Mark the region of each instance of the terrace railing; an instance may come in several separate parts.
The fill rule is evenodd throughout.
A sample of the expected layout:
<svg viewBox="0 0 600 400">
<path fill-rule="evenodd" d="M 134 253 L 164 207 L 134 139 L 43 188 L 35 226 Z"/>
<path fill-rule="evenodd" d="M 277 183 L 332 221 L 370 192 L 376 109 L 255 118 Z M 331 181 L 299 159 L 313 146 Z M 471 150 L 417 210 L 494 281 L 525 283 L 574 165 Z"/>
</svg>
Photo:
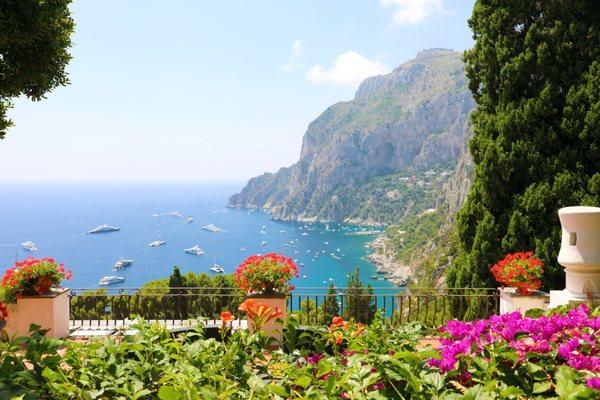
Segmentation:
<svg viewBox="0 0 600 400">
<path fill-rule="evenodd" d="M 439 326 L 451 319 L 469 320 L 489 317 L 499 311 L 499 291 L 494 288 L 383 288 L 361 289 L 340 287 L 333 290 L 326 288 L 297 288 L 287 297 L 287 311 L 298 315 L 303 325 L 328 325 L 334 315 L 342 315 L 360 322 L 370 322 L 378 310 L 394 325 L 414 321 L 429 326 Z M 236 288 L 183 287 L 179 288 L 145 288 L 71 289 L 70 296 L 71 326 L 76 327 L 112 326 L 139 317 L 147 320 L 160 321 L 174 325 L 181 321 L 201 317 L 218 321 L 221 312 L 227 310 L 243 318 L 236 309 L 245 299 L 244 293 Z"/>
</svg>

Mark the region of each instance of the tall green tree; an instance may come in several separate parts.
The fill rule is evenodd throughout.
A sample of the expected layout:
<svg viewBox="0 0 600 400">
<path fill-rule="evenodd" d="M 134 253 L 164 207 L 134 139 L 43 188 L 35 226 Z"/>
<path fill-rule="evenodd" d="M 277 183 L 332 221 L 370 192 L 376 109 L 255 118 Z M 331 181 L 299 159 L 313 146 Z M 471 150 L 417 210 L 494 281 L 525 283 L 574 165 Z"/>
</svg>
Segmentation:
<svg viewBox="0 0 600 400">
<path fill-rule="evenodd" d="M 374 292 L 371 285 L 365 286 L 360 278 L 360 269 L 357 267 L 353 273 L 349 275 L 346 286 L 345 295 L 346 304 L 345 305 L 343 314 L 346 319 L 352 319 L 357 322 L 366 323 L 370 323 L 375 315 L 376 310 Z"/>
<path fill-rule="evenodd" d="M 339 315 L 339 311 L 338 298 L 337 291 L 335 285 L 330 284 L 327 295 L 324 299 L 322 306 L 323 310 L 322 315 L 323 313 L 323 321 L 326 325 L 332 322 L 332 318 Z"/>
<path fill-rule="evenodd" d="M 556 259 L 560 244 L 560 229 L 557 210 L 566 205 L 600 205 L 600 4 L 592 0 L 477 0 L 469 24 L 474 34 L 475 46 L 464 54 L 470 89 L 478 105 L 472 116 L 474 135 L 469 145 L 475 166 L 471 190 L 464 206 L 457 216 L 461 250 L 448 272 L 448 285 L 476 287 L 495 285 L 488 268 L 509 252 L 532 250 L 545 262 L 546 268 L 543 283 L 547 289 L 562 288 L 564 284 L 563 272 Z"/>
<path fill-rule="evenodd" d="M 71 46 L 71 35 L 74 29 L 74 24 L 68 8 L 71 0 L 1 0 L 0 5 L 0 140 L 4 137 L 12 122 L 7 116 L 7 111 L 12 105 L 12 99 L 23 95 L 32 100 L 38 101 L 44 98 L 46 94 L 56 87 L 65 85 L 69 82 L 65 68 L 71 58 L 68 50 Z"/>
<path fill-rule="evenodd" d="M 182 276 L 178 266 L 174 266 L 173 272 L 169 278 L 169 294 L 167 303 L 171 308 L 174 314 L 174 318 L 181 319 L 188 319 L 188 304 L 189 300 L 187 295 L 187 291 L 183 288 L 187 286 L 186 279 Z"/>
</svg>

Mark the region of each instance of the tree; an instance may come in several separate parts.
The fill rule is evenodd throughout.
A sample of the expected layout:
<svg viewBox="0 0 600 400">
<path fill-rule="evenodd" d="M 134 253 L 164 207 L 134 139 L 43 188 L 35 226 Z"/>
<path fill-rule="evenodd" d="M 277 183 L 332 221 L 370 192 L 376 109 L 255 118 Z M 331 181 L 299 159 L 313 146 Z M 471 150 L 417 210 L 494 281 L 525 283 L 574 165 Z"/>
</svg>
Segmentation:
<svg viewBox="0 0 600 400">
<path fill-rule="evenodd" d="M 344 313 L 345 319 L 353 319 L 357 322 L 366 323 L 370 323 L 376 311 L 373 289 L 370 284 L 366 289 L 360 278 L 360 271 L 358 266 L 353 273 L 348 278 L 345 298 L 346 302 Z"/>
<path fill-rule="evenodd" d="M 532 250 L 544 261 L 546 268 L 542 282 L 547 289 L 562 288 L 564 284 L 563 272 L 556 259 L 560 244 L 560 226 L 556 210 L 562 207 L 576 205 L 600 205 L 600 11 L 596 1 L 574 0 L 509 0 L 505 1 L 477 0 L 469 24 L 474 33 L 475 46 L 464 54 L 470 87 L 478 106 L 471 116 L 475 134 L 469 144 L 475 165 L 471 189 L 468 198 L 457 219 L 460 242 L 459 255 L 448 272 L 447 283 L 454 287 L 478 287 L 495 285 L 489 268 L 509 252 Z"/>
<path fill-rule="evenodd" d="M 174 317 L 180 319 L 188 319 L 188 298 L 186 295 L 187 291 L 181 288 L 186 287 L 186 280 L 181 274 L 178 266 L 174 266 L 173 272 L 169 278 L 169 294 L 171 295 L 166 303 L 170 303 L 169 305 L 174 313 Z"/>
<path fill-rule="evenodd" d="M 323 310 L 323 315 L 324 323 L 327 324 L 331 323 L 333 317 L 339 315 L 338 297 L 335 286 L 336 285 L 330 284 L 327 295 L 325 298 L 322 306 Z"/>
<path fill-rule="evenodd" d="M 65 85 L 69 82 L 65 68 L 71 58 L 68 50 L 71 46 L 71 35 L 74 29 L 74 22 L 70 16 L 68 6 L 72 0 L 54 0 L 50 1 L 34 0 L 5 0 L 0 3 L 0 140 L 4 137 L 12 122 L 7 116 L 7 111 L 12 105 L 12 99 L 24 95 L 31 100 L 38 101 L 44 98 L 46 94 L 56 87 Z"/>
</svg>

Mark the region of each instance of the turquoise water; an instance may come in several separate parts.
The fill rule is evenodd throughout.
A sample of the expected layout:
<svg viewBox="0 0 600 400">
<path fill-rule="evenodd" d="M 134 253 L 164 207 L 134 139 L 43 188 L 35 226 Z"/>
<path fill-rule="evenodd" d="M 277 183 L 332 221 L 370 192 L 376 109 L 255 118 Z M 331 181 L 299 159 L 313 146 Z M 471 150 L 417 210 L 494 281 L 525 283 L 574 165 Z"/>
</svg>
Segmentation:
<svg viewBox="0 0 600 400">
<path fill-rule="evenodd" d="M 73 279 L 64 285 L 73 288 L 98 288 L 98 280 L 105 275 L 117 275 L 125 277 L 125 281 L 111 287 L 138 287 L 150 280 L 167 277 L 175 264 L 183 271 L 208 272 L 215 261 L 229 274 L 250 254 L 276 251 L 298 260 L 300 277 L 293 282 L 297 287 L 321 287 L 333 283 L 338 286 L 344 286 L 347 275 L 359 265 L 364 282 L 375 273 L 375 267 L 363 258 L 368 253 L 365 244 L 373 237 L 345 235 L 361 228 L 337 224 L 304 224 L 292 222 L 271 221 L 267 213 L 225 208 L 228 196 L 242 189 L 240 184 L 160 183 L 108 184 L 4 184 L 0 185 L 0 268 L 5 271 L 16 260 L 30 255 L 54 257 L 74 273 Z M 170 212 L 177 210 L 185 217 L 179 218 L 166 215 L 161 218 L 166 245 L 156 248 L 147 247 L 157 236 L 157 221 L 153 214 Z M 103 223 L 120 227 L 118 232 L 93 235 L 82 234 Z M 133 266 L 120 271 L 111 270 L 119 257 L 134 259 Z M 185 254 L 183 250 L 198 244 L 206 253 L 200 256 Z M 30 253 L 22 249 L 20 243 L 31 240 L 39 247 L 36 252 Z M 200 228 L 209 223 L 217 225 L 223 231 L 216 233 L 204 231 Z M 186 216 L 194 217 L 194 223 L 186 223 Z M 386 282 L 380 281 L 375 286 L 391 286 Z"/>
</svg>

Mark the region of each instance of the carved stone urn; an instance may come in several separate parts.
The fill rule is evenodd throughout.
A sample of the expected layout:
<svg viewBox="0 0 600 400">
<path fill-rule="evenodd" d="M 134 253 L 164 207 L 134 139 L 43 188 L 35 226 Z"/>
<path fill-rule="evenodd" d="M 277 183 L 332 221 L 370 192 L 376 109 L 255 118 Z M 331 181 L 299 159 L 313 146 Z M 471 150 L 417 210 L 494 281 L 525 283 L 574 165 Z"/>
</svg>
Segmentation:
<svg viewBox="0 0 600 400">
<path fill-rule="evenodd" d="M 561 247 L 558 256 L 558 263 L 565 267 L 566 281 L 565 290 L 559 291 L 551 291 L 550 307 L 560 305 L 600 299 L 600 208 L 579 206 L 561 208 L 558 213 L 562 228 L 562 234 Z"/>
</svg>

